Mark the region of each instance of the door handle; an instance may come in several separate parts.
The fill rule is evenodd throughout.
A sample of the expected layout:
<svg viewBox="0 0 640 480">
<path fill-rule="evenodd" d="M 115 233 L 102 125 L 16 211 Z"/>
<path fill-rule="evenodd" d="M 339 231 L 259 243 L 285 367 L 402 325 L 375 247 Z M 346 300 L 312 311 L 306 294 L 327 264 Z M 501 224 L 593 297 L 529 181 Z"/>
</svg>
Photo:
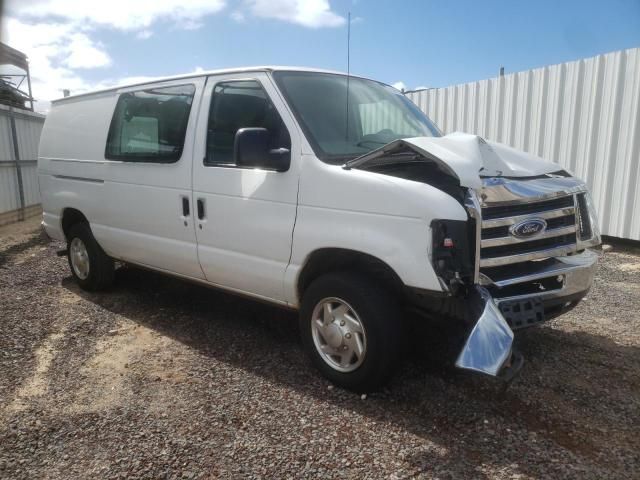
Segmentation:
<svg viewBox="0 0 640 480">
<path fill-rule="evenodd" d="M 198 200 L 197 198 L 197 215 L 199 220 L 203 220 L 205 217 L 205 208 L 204 199 L 199 198 Z"/>
<path fill-rule="evenodd" d="M 188 197 L 183 196 L 182 199 L 182 212 L 184 217 L 189 217 L 190 215 L 190 203 Z"/>
</svg>

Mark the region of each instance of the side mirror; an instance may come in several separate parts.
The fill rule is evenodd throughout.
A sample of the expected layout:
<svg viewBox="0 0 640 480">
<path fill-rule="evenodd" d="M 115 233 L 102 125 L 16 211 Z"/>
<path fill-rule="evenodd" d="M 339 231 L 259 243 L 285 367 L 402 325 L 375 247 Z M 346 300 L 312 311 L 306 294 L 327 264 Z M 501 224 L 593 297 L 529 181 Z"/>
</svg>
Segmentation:
<svg viewBox="0 0 640 480">
<path fill-rule="evenodd" d="M 237 166 L 244 167 L 267 169 L 282 172 L 288 170 L 290 163 L 290 150 L 286 148 L 269 149 L 269 145 L 270 135 L 268 130 L 264 128 L 242 128 L 236 132 L 234 140 L 234 161 Z"/>
</svg>

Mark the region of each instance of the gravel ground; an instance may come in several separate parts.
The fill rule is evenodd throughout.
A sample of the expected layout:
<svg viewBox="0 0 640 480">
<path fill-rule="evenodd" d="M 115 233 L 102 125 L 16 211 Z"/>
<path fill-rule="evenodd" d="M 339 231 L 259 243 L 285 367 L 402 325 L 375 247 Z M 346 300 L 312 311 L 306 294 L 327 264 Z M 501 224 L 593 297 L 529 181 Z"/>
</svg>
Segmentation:
<svg viewBox="0 0 640 480">
<path fill-rule="evenodd" d="M 519 333 L 516 342 L 528 361 L 516 382 L 502 395 L 495 381 L 449 370 L 426 353 L 413 355 L 387 390 L 364 398 L 328 385 L 312 368 L 302 352 L 293 314 L 127 266 L 118 270 L 116 287 L 109 293 L 86 294 L 72 282 L 65 258 L 54 255 L 61 246 L 41 236 L 37 219 L 0 229 L 0 478 L 468 478 L 638 478 L 640 460 L 640 252 L 615 247 L 601 258 L 597 282 L 587 299 L 570 313 L 541 327 Z"/>
</svg>

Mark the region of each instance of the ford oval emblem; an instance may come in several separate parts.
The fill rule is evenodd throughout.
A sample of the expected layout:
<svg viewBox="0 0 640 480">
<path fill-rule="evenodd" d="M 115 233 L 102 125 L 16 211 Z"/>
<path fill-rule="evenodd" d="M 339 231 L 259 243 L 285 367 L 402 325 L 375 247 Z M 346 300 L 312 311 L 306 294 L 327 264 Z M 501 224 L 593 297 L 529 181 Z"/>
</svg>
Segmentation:
<svg viewBox="0 0 640 480">
<path fill-rule="evenodd" d="M 525 220 L 514 225 L 510 229 L 510 234 L 517 238 L 528 238 L 536 236 L 544 232 L 547 228 L 547 224 L 545 220 L 538 218 L 534 218 Z"/>
</svg>

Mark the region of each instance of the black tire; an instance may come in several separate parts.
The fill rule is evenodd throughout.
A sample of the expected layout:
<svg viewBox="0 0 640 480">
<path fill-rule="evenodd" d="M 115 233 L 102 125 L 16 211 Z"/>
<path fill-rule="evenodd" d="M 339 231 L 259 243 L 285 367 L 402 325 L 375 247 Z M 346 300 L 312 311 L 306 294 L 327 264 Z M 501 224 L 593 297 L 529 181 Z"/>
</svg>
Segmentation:
<svg viewBox="0 0 640 480">
<path fill-rule="evenodd" d="M 68 261 L 70 269 L 76 281 L 83 290 L 90 291 L 95 291 L 104 290 L 108 288 L 113 284 L 115 269 L 114 261 L 104 251 L 96 241 L 87 223 L 76 223 L 70 229 L 67 238 Z M 89 265 L 89 270 L 86 278 L 81 278 L 76 272 L 72 263 L 71 254 L 71 245 L 74 238 L 80 239 L 86 248 Z"/>
<path fill-rule="evenodd" d="M 404 320 L 401 306 L 396 296 L 388 289 L 364 275 L 356 272 L 337 272 L 323 275 L 311 283 L 303 295 L 299 319 L 302 341 L 314 365 L 331 381 L 341 387 L 361 393 L 378 390 L 386 384 L 400 363 L 404 334 Z M 364 327 L 367 345 L 362 363 L 353 371 L 344 373 L 335 369 L 324 360 L 314 343 L 311 324 L 313 312 L 317 304 L 328 297 L 338 298 L 347 302 L 357 314 Z"/>
</svg>

